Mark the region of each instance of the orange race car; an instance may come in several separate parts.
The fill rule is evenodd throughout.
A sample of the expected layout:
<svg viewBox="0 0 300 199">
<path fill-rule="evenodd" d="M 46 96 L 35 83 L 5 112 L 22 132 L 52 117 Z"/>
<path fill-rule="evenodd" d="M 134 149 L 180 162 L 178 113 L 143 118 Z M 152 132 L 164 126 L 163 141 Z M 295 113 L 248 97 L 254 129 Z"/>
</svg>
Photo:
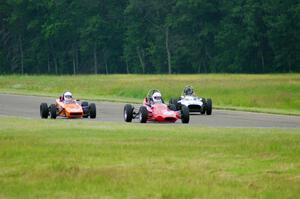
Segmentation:
<svg viewBox="0 0 300 199">
<path fill-rule="evenodd" d="M 47 119 L 49 115 L 52 119 L 56 119 L 57 115 L 58 116 L 69 118 L 85 118 L 89 117 L 92 119 L 96 118 L 96 106 L 94 103 L 82 102 L 81 104 L 77 103 L 80 101 L 73 99 L 72 94 L 71 92 L 65 92 L 60 98 L 56 100 L 55 104 L 50 104 L 52 105 L 48 106 L 47 103 L 41 103 L 40 108 L 40 115 L 42 119 Z"/>
</svg>

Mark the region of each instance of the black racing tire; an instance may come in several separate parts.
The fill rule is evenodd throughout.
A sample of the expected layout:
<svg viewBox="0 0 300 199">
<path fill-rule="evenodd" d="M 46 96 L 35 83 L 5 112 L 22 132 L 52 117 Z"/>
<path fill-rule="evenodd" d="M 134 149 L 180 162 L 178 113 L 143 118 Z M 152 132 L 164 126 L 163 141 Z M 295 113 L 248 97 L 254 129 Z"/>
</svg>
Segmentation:
<svg viewBox="0 0 300 199">
<path fill-rule="evenodd" d="M 170 104 L 169 103 L 168 108 L 173 111 L 177 111 L 177 109 L 175 105 L 174 104 Z"/>
<path fill-rule="evenodd" d="M 206 106 L 206 113 L 207 115 L 211 115 L 212 113 L 212 100 L 211 99 L 207 99 Z"/>
<path fill-rule="evenodd" d="M 206 109 L 207 103 L 206 105 L 206 100 L 207 99 L 203 98 L 202 99 L 203 104 L 200 111 L 200 114 L 204 115 L 206 113 Z"/>
<path fill-rule="evenodd" d="M 139 119 L 140 123 L 146 123 L 148 119 L 148 111 L 146 107 L 145 106 L 141 106 L 139 110 Z"/>
<path fill-rule="evenodd" d="M 96 107 L 95 103 L 90 103 L 89 106 L 89 115 L 90 119 L 95 119 L 96 117 Z"/>
<path fill-rule="evenodd" d="M 178 102 L 178 100 L 174 98 L 171 98 L 169 101 L 169 105 L 173 104 L 174 106 L 175 104 L 176 110 L 178 110 L 180 109 Z"/>
<path fill-rule="evenodd" d="M 56 119 L 57 115 L 57 108 L 55 104 L 51 104 L 49 110 L 50 108 L 50 115 L 51 119 Z"/>
<path fill-rule="evenodd" d="M 84 100 L 81 104 L 82 108 L 84 106 L 89 106 L 89 103 L 85 101 Z"/>
<path fill-rule="evenodd" d="M 83 118 L 88 118 L 89 116 L 89 103 L 85 101 L 84 100 L 81 104 L 81 106 L 83 110 Z"/>
<path fill-rule="evenodd" d="M 181 97 L 178 97 L 178 98 L 175 105 L 176 105 L 177 110 L 181 110 L 182 104 L 177 101 L 180 101 L 181 99 Z"/>
<path fill-rule="evenodd" d="M 189 123 L 190 118 L 189 114 L 189 110 L 187 106 L 183 105 L 182 107 L 181 105 L 181 119 L 182 123 Z"/>
<path fill-rule="evenodd" d="M 172 104 L 176 105 L 177 101 L 175 98 L 171 98 L 169 101 L 169 104 Z"/>
<path fill-rule="evenodd" d="M 47 119 L 49 115 L 49 111 L 47 103 L 41 103 L 40 106 L 40 115 L 42 119 Z"/>
<path fill-rule="evenodd" d="M 124 121 L 127 122 L 132 122 L 133 117 L 133 113 L 134 107 L 130 104 L 126 104 L 124 107 L 123 115 L 124 117 Z"/>
</svg>

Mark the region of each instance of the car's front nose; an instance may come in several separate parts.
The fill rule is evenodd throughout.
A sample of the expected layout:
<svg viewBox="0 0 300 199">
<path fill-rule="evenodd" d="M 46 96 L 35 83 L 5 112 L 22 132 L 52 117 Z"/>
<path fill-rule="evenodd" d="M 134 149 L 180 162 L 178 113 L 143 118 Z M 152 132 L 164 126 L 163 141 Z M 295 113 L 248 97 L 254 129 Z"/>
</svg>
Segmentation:
<svg viewBox="0 0 300 199">
<path fill-rule="evenodd" d="M 158 117 L 157 119 L 162 122 L 175 122 L 177 119 L 176 113 L 173 111 L 167 111 L 162 114 L 163 115 L 158 116 Z"/>
<path fill-rule="evenodd" d="M 66 108 L 66 114 L 68 118 L 81 118 L 83 115 L 83 111 L 81 107 L 68 107 L 70 108 Z"/>
</svg>

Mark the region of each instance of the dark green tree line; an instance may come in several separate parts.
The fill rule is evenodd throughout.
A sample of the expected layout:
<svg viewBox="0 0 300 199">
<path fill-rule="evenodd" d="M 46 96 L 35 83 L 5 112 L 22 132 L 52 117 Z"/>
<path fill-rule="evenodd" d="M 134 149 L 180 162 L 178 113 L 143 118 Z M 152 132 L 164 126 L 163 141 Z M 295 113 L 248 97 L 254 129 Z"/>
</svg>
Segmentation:
<svg viewBox="0 0 300 199">
<path fill-rule="evenodd" d="M 0 74 L 18 73 L 23 74 L 67 74 L 90 73 L 100 74 L 119 73 L 217 73 L 225 72 L 232 73 L 300 72 L 300 0 L 236 0 L 230 1 L 208 0 L 75 0 L 42 0 L 38 1 L 26 0 L 2 0 L 0 6 Z"/>
</svg>

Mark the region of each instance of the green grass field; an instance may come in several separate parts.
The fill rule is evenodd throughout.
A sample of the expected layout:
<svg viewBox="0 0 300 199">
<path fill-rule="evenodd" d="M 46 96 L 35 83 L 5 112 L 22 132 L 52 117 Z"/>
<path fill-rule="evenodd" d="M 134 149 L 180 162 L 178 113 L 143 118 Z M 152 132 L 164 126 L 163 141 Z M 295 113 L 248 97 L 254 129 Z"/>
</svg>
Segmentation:
<svg viewBox="0 0 300 199">
<path fill-rule="evenodd" d="M 52 76 L 20 76 L 14 75 L 4 76 L 0 76 L 0 92 L 5 93 L 31 94 L 57 97 L 64 91 L 71 90 L 75 97 L 87 99 L 135 102 L 141 102 L 143 97 L 146 95 L 149 89 L 156 88 L 160 89 L 167 102 L 170 97 L 179 97 L 185 85 L 192 85 L 195 89 L 197 94 L 206 98 L 211 97 L 215 107 L 233 109 L 264 112 L 300 115 L 300 74 L 257 75 L 234 75 L 222 74 L 216 75 L 212 75 L 107 75 Z"/>
<path fill-rule="evenodd" d="M 93 121 L 71 120 L 41 120 L 0 117 L 0 198 L 297 198 L 300 194 L 300 129 L 258 129 L 202 128 L 185 125 L 158 125 L 125 124 L 115 125 Z"/>
</svg>

